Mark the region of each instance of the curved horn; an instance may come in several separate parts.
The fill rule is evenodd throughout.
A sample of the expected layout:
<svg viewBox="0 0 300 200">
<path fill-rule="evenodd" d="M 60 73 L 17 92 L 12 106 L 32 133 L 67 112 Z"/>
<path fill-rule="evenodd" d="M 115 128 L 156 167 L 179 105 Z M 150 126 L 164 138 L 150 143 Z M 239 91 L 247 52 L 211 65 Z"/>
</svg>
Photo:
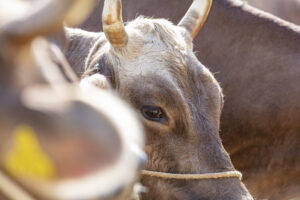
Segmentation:
<svg viewBox="0 0 300 200">
<path fill-rule="evenodd" d="M 103 30 L 107 38 L 113 47 L 119 48 L 125 46 L 128 40 L 128 37 L 125 30 L 122 18 L 122 7 L 121 0 L 105 0 L 103 10 L 102 18 Z"/>
<path fill-rule="evenodd" d="M 181 20 L 178 25 L 184 28 L 191 34 L 192 38 L 194 38 L 198 33 L 206 20 L 212 4 L 212 0 L 193 0 L 193 2 L 189 9 L 185 15 Z"/>
</svg>

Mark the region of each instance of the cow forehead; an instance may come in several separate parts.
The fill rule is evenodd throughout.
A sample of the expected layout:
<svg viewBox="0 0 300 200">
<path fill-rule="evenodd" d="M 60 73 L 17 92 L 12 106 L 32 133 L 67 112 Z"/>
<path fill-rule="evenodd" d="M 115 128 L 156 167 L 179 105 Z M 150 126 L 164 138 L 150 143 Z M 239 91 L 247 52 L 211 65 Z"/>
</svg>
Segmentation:
<svg viewBox="0 0 300 200">
<path fill-rule="evenodd" d="M 190 67 L 195 67 L 193 66 L 186 66 L 185 63 L 176 62 L 173 60 L 169 62 L 161 62 L 158 60 L 152 60 L 152 62 L 143 62 L 138 65 L 130 62 L 122 64 L 121 63 L 117 70 L 120 88 L 122 90 L 130 91 L 136 94 L 131 96 L 147 98 L 151 97 L 152 101 L 164 103 L 163 102 L 168 99 L 180 99 L 191 98 L 193 95 L 196 99 L 196 94 L 192 95 L 191 88 L 196 88 L 196 84 L 198 85 L 202 83 L 195 83 L 191 81 L 189 77 L 195 71 L 187 69 Z M 201 82 L 201 79 L 197 79 L 198 82 Z"/>
<path fill-rule="evenodd" d="M 189 44 L 187 45 L 186 36 L 182 28 L 176 26 L 164 19 L 152 19 L 141 17 L 139 17 L 126 25 L 126 31 L 128 35 L 128 43 L 124 48 L 118 49 L 113 48 L 106 40 L 106 44 L 96 51 L 90 59 L 97 61 L 95 62 L 88 62 L 91 68 L 104 57 L 107 57 L 114 69 L 118 71 L 119 76 L 127 78 L 130 74 L 131 77 L 138 77 L 146 73 L 156 71 L 165 74 L 174 79 L 181 79 L 187 72 L 186 60 L 195 58 Z M 107 52 L 103 56 L 103 49 Z"/>
<path fill-rule="evenodd" d="M 140 89 L 145 90 L 150 93 L 154 93 L 158 95 L 164 91 L 166 91 L 166 87 L 178 89 L 170 91 L 170 93 L 187 93 L 187 85 L 191 84 L 188 77 L 188 73 L 192 71 L 187 68 L 194 66 L 187 66 L 183 55 L 175 55 L 174 52 L 164 51 L 157 55 L 154 54 L 150 55 L 143 55 L 136 59 L 123 61 L 123 63 L 121 59 L 117 70 L 118 78 L 120 82 L 120 86 L 129 86 L 129 83 L 133 83 L 131 87 L 136 87 L 142 85 Z M 179 94 L 171 94 L 174 96 Z M 165 94 L 160 94 L 163 96 Z"/>
<path fill-rule="evenodd" d="M 135 83 L 148 79 L 152 80 L 150 89 L 154 89 L 156 84 L 164 83 L 163 86 L 171 85 L 174 87 L 178 87 L 181 92 L 185 94 L 189 87 L 186 85 L 197 84 L 190 81 L 188 77 L 193 76 L 201 70 L 195 70 L 192 68 L 202 68 L 202 66 L 193 53 L 190 43 L 188 44 L 190 40 L 182 28 L 174 25 L 170 22 L 164 19 L 152 19 L 141 17 L 140 17 L 128 23 L 125 28 L 128 35 L 128 43 L 124 48 L 118 49 L 113 48 L 108 42 L 103 46 L 107 51 L 96 60 L 107 57 L 110 63 L 110 67 L 114 68 L 116 78 L 121 87 L 128 87 L 132 82 Z M 197 81 L 202 82 L 199 78 Z"/>
<path fill-rule="evenodd" d="M 182 79 L 182 77 L 186 75 L 187 71 L 186 59 L 194 59 L 192 50 L 187 43 L 184 35 L 180 27 L 175 26 L 169 21 L 162 19 L 151 19 L 140 17 L 126 25 L 126 29 L 129 39 L 125 48 L 120 50 L 111 49 L 111 55 L 115 55 L 111 60 L 118 60 L 117 64 L 121 75 L 128 76 L 129 73 L 132 76 L 139 76 L 147 74 L 154 74 L 152 72 L 160 72 L 155 74 L 157 75 L 162 74 L 172 79 Z"/>
<path fill-rule="evenodd" d="M 186 52 L 190 44 L 187 44 L 186 39 L 186 35 L 184 29 L 180 27 L 174 25 L 170 22 L 164 19 L 152 19 L 141 17 L 136 19 L 128 23 L 128 24 L 125 28 L 128 35 L 128 42 L 126 48 L 129 54 L 134 54 L 135 50 L 142 54 L 148 53 L 146 52 L 139 52 L 142 50 L 146 51 L 151 52 L 161 51 L 165 49 L 172 50 L 181 51 L 182 53 Z"/>
<path fill-rule="evenodd" d="M 142 50 L 140 55 L 138 55 L 133 59 L 128 59 L 127 57 L 123 58 L 119 58 L 118 71 L 122 74 L 130 75 L 135 76 L 150 76 L 154 74 L 159 75 L 161 74 L 170 78 L 181 77 L 186 75 L 187 71 L 187 67 L 185 60 L 185 56 L 179 52 L 175 52 L 175 51 L 158 48 L 154 47 L 150 49 Z"/>
</svg>

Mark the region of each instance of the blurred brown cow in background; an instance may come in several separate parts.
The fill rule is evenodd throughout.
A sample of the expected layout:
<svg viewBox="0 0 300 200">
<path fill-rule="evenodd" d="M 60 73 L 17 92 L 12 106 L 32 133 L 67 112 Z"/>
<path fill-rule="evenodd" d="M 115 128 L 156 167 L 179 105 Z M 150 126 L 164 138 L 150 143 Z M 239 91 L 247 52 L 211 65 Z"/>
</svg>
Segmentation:
<svg viewBox="0 0 300 200">
<path fill-rule="evenodd" d="M 294 23 L 300 25 L 300 0 L 243 0 L 249 3 L 251 5 L 265 11 L 273 14 L 281 18 Z"/>
<path fill-rule="evenodd" d="M 62 21 L 68 14 L 73 15 L 72 8 L 80 5 L 85 7 L 91 3 L 85 0 L 81 1 L 65 0 L 49 0 L 51 1 L 26 2 L 27 5 L 14 2 L 0 1 L 1 6 L 0 13 L 0 110 L 0 199 L 9 199 L 25 200 L 42 199 L 69 200 L 80 199 L 105 199 L 118 200 L 131 199 L 134 185 L 138 177 L 140 166 L 146 159 L 141 149 L 143 145 L 143 131 L 134 114 L 125 104 L 112 95 L 95 88 L 91 85 L 86 85 L 83 93 L 76 83 L 68 83 L 60 70 L 60 66 L 69 70 L 62 53 L 58 47 L 39 36 L 56 34 L 62 31 Z M 18 8 L 18 13 L 12 17 L 4 13 L 14 8 Z M 78 23 L 81 16 L 77 13 L 77 18 L 71 21 Z M 122 119 L 126 115 L 126 122 Z"/>
</svg>

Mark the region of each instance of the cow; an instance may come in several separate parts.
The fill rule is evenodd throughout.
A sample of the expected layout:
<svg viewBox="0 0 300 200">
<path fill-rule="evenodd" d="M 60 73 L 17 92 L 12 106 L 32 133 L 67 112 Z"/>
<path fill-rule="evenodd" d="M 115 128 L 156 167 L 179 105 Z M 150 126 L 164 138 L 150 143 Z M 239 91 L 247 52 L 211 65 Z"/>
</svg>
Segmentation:
<svg viewBox="0 0 300 200">
<path fill-rule="evenodd" d="M 142 184 L 148 188 L 148 192 L 141 195 L 141 199 L 253 199 L 240 180 L 219 138 L 219 120 L 223 103 L 223 98 L 221 88 L 208 69 L 198 61 L 193 52 L 193 39 L 197 34 L 204 22 L 209 12 L 211 1 L 195 0 L 177 26 L 164 19 L 154 19 L 143 17 L 139 17 L 123 26 L 121 0 L 109 0 L 104 2 L 104 7 L 102 17 L 104 32 L 92 33 L 78 29 L 66 28 L 67 38 L 69 45 L 66 55 L 71 64 L 82 77 L 82 84 L 89 83 L 105 89 L 115 89 L 120 96 L 134 107 L 143 122 L 147 137 L 147 146 L 145 147 L 148 157 L 146 165 L 146 171 L 143 171 Z"/>
<path fill-rule="evenodd" d="M 0 199 L 20 199 L 24 200 L 43 199 L 71 200 L 78 199 L 93 199 L 128 200 L 132 199 L 134 185 L 138 179 L 139 171 L 145 159 L 145 155 L 143 151 L 143 130 L 134 113 L 126 104 L 111 94 L 95 88 L 87 83 L 83 89 L 78 88 L 78 83 L 67 83 L 58 66 L 67 67 L 62 54 L 54 44 L 38 36 L 49 36 L 60 31 L 65 14 L 74 6 L 89 4 L 88 1 L 72 1 L 64 0 L 54 1 L 50 0 L 29 4 L 30 11 L 24 6 L 24 12 L 16 18 L 8 18 L 0 13 L 1 22 L 0 29 L 0 39 L 1 43 L 0 52 L 0 149 Z M 6 5 L 1 9 L 15 8 L 18 4 L 5 1 Z M 126 123 L 121 117 L 126 116 Z M 81 17 L 73 21 L 77 22 Z"/>
<path fill-rule="evenodd" d="M 266 0 L 262 1 L 258 0 L 244 0 L 247 2 L 251 5 L 260 9 L 266 11 L 275 15 L 281 18 L 294 23 L 300 25 L 300 0 L 287 0 L 283 1 L 279 0 Z"/>
<path fill-rule="evenodd" d="M 211 12 L 206 23 L 194 41 L 198 59 L 214 73 L 216 78 L 221 85 L 225 96 L 225 103 L 221 118 L 221 137 L 225 148 L 229 153 L 235 167 L 242 172 L 244 176 L 243 180 L 253 196 L 260 199 L 286 199 L 299 195 L 300 182 L 299 178 L 299 135 L 300 129 L 299 125 L 300 117 L 299 106 L 300 94 L 299 89 L 300 81 L 299 77 L 300 71 L 300 31 L 299 27 L 260 11 L 245 3 L 235 0 L 214 0 Z M 188 1 L 176 0 L 169 1 L 165 0 L 131 0 L 124 3 L 124 16 L 127 20 L 134 19 L 137 13 L 158 17 L 168 18 L 177 24 L 188 5 Z M 82 27 L 91 31 L 101 31 L 100 15 L 101 4 L 98 4 L 93 13 Z"/>
</svg>

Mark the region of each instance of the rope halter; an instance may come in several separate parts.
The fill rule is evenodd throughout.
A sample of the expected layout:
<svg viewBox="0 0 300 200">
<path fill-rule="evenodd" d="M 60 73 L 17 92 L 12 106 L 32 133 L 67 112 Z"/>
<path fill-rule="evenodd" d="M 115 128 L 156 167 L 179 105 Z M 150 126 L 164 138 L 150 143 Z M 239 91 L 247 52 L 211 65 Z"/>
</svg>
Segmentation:
<svg viewBox="0 0 300 200">
<path fill-rule="evenodd" d="M 242 176 L 241 172 L 234 170 L 235 171 L 231 171 L 212 173 L 194 174 L 181 174 L 171 173 L 161 172 L 146 170 L 142 170 L 141 174 L 145 176 L 158 177 L 158 178 L 169 179 L 189 180 L 193 180 L 210 179 L 229 178 L 239 178 L 239 180 L 242 180 Z"/>
<path fill-rule="evenodd" d="M 161 172 L 146 170 L 142 170 L 141 173 L 141 175 L 145 176 L 158 177 L 156 178 L 168 179 L 187 180 L 200 180 L 211 179 L 230 178 L 239 178 L 239 180 L 242 180 L 242 176 L 241 172 L 235 170 L 231 171 L 222 172 L 212 173 L 192 174 L 181 174 L 171 173 Z M 136 196 L 136 200 L 140 200 L 141 199 L 138 193 Z"/>
</svg>

